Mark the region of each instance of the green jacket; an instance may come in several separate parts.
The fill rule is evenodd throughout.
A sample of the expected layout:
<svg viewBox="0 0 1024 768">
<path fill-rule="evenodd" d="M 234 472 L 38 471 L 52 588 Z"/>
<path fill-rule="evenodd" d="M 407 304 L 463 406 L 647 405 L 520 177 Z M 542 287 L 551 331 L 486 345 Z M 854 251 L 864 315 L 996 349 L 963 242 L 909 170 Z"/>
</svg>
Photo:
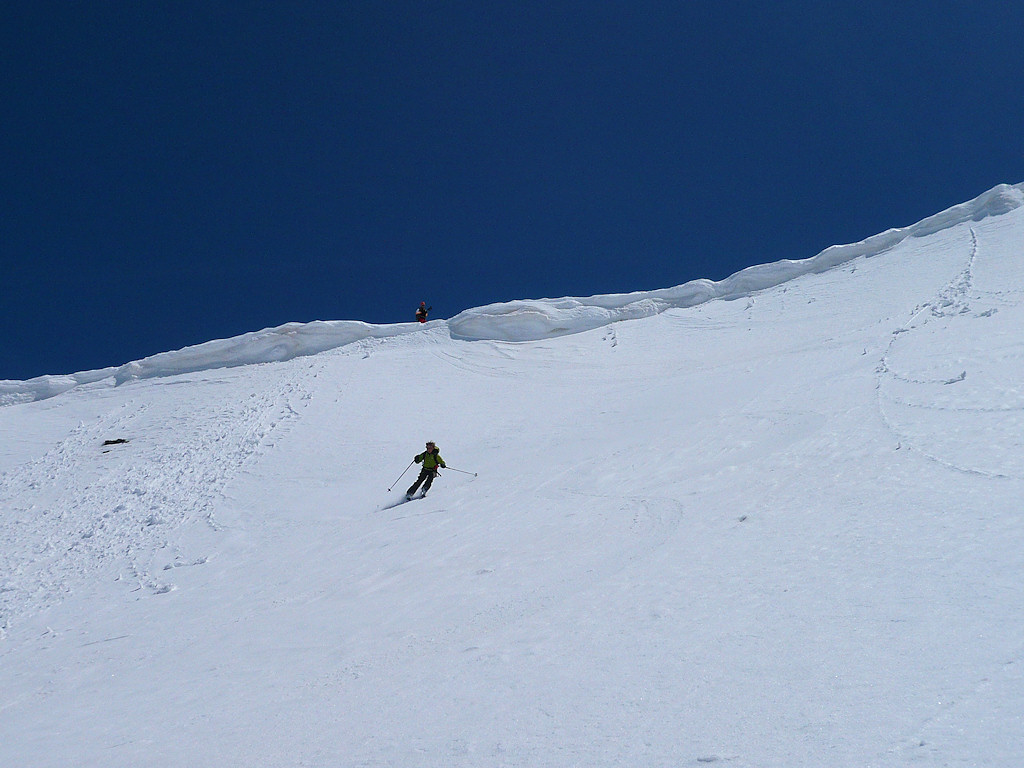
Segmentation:
<svg viewBox="0 0 1024 768">
<path fill-rule="evenodd" d="M 445 467 L 446 465 L 436 446 L 432 452 L 426 451 L 414 457 L 416 463 L 423 463 L 424 469 L 431 470 L 435 470 L 439 467 Z"/>
</svg>

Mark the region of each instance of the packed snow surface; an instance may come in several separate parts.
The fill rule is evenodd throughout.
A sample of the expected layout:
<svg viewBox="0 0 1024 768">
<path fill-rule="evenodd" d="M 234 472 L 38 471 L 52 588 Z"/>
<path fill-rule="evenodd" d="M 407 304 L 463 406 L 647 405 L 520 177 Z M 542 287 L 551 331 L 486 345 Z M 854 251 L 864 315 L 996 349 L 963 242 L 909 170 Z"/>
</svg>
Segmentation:
<svg viewBox="0 0 1024 768">
<path fill-rule="evenodd" d="M 1024 281 L 1024 185 L 1004 186 L 925 221 L 806 259 L 753 267 L 718 283 L 699 281 L 663 291 L 491 305 L 432 323 L 377 326 L 347 321 L 289 325 L 160 355 L 111 369 L 0 384 L 0 721 L 0 766 L 403 766 L 835 766 L 1016 766 L 1024 749 Z M 403 501 L 425 441 L 436 440 L 448 465 L 426 498 Z"/>
</svg>

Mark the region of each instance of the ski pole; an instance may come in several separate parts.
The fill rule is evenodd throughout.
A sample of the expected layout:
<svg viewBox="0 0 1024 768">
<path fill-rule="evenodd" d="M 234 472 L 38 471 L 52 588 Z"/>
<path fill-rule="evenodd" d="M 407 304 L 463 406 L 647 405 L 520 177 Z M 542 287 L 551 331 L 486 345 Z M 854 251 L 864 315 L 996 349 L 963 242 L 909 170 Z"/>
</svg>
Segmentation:
<svg viewBox="0 0 1024 768">
<path fill-rule="evenodd" d="M 444 467 L 449 470 L 471 475 L 475 477 L 478 476 L 478 473 L 472 472 L 468 472 L 464 470 L 459 469 L 448 466 Z"/>
<path fill-rule="evenodd" d="M 412 465 L 415 460 L 415 458 L 403 471 L 399 477 L 392 485 L 392 486 L 387 489 L 389 493 L 395 485 L 399 482 L 404 475 Z"/>
</svg>

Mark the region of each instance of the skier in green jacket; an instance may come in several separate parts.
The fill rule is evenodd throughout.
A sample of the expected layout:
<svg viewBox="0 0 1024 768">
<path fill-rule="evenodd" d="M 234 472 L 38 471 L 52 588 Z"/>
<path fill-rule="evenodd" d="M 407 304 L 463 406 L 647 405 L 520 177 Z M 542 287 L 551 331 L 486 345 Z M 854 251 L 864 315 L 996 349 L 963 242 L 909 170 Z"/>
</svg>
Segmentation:
<svg viewBox="0 0 1024 768">
<path fill-rule="evenodd" d="M 412 486 L 406 491 L 406 498 L 410 500 L 422 483 L 423 488 L 422 495 L 425 496 L 438 472 L 438 468 L 447 466 L 433 441 L 428 441 L 424 452 L 414 457 L 414 461 L 423 465 L 418 478 Z"/>
</svg>

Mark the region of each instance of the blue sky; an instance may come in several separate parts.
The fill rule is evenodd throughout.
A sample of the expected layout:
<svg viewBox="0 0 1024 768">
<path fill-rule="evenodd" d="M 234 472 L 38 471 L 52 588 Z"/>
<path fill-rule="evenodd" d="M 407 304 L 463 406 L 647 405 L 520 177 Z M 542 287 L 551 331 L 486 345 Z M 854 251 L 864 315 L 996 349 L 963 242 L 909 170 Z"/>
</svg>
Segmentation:
<svg viewBox="0 0 1024 768">
<path fill-rule="evenodd" d="M 0 262 L 4 284 L 0 380 L 118 365 L 147 355 L 292 321 L 356 319 L 377 323 L 409 321 L 420 299 L 433 305 L 436 318 L 495 301 L 655 289 L 703 277 L 718 279 L 751 264 L 811 256 L 831 244 L 857 241 L 889 227 L 905 226 L 1002 183 L 1024 182 L 1024 5 L 1004 2 L 606 2 L 180 2 L 37 2 L 0 10 Z"/>
</svg>

